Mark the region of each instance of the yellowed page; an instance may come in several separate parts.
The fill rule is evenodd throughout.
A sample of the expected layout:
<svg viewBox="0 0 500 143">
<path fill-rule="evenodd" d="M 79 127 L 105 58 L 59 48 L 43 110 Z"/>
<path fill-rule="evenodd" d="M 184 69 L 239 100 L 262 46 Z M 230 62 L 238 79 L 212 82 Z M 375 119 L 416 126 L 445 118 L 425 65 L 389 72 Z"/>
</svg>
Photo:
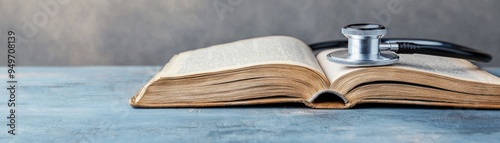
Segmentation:
<svg viewBox="0 0 500 143">
<path fill-rule="evenodd" d="M 464 80 L 496 84 L 500 84 L 500 79 L 478 68 L 469 62 L 465 60 L 460 59 L 443 57 L 426 55 L 416 54 L 399 54 L 400 58 L 399 62 L 393 65 L 389 66 L 377 67 L 380 68 L 399 68 L 403 69 L 416 70 L 422 72 L 426 72 L 454 78 Z M 331 52 L 339 49 L 331 49 L 320 52 L 317 56 L 318 61 L 323 69 L 326 75 L 331 82 L 333 82 L 337 79 L 343 75 L 347 74 L 356 70 L 360 70 L 366 68 L 374 68 L 372 67 L 354 68 L 350 68 L 343 65 L 331 62 L 326 59 L 326 55 Z"/>
<path fill-rule="evenodd" d="M 217 45 L 209 47 L 181 53 L 172 58 L 168 67 L 164 68 L 161 74 L 161 77 L 171 77 L 188 75 L 200 73 L 215 72 L 225 70 L 265 64 L 287 64 L 303 66 L 318 71 L 319 73 L 323 73 L 314 55 L 308 46 L 301 41 L 292 37 L 280 36 L 269 36 L 238 41 L 226 44 Z"/>
</svg>

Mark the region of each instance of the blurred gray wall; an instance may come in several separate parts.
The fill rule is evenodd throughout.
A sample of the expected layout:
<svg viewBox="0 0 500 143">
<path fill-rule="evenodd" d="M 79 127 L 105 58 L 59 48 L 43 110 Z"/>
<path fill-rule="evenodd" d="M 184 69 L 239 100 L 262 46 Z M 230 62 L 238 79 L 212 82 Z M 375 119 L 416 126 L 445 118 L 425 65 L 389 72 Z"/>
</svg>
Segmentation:
<svg viewBox="0 0 500 143">
<path fill-rule="evenodd" d="M 174 55 L 180 52 L 248 38 L 272 35 L 286 35 L 296 37 L 308 43 L 334 39 L 344 39 L 340 32 L 340 28 L 348 23 L 371 22 L 385 24 L 389 29 L 389 34 L 385 37 L 406 37 L 435 39 L 453 42 L 483 50 L 496 56 L 493 62 L 481 66 L 500 66 L 500 0 L 421 0 L 375 0 L 371 1 L 357 0 L 313 0 L 309 1 L 299 0 L 168 0 L 161 1 L 102 0 L 0 0 L 0 42 L 1 46 L 0 65 L 6 65 L 6 45 L 7 31 L 12 30 L 16 32 L 18 48 L 16 52 L 18 65 L 56 66 L 103 65 L 163 65 Z"/>
</svg>

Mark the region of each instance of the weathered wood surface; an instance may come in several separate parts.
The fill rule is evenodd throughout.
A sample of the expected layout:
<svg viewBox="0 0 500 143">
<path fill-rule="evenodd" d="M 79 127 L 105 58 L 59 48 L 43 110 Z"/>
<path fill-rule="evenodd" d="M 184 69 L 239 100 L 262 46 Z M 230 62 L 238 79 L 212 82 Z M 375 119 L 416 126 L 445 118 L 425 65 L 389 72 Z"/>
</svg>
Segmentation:
<svg viewBox="0 0 500 143">
<path fill-rule="evenodd" d="M 484 110 L 395 106 L 373 106 L 344 110 L 325 110 L 311 109 L 298 105 L 283 105 L 217 108 L 142 109 L 135 109 L 129 106 L 128 99 L 136 93 L 161 67 L 106 67 L 21 67 L 17 69 L 18 83 L 18 93 L 16 99 L 16 136 L 9 135 L 7 123 L 8 109 L 6 103 L 8 91 L 3 88 L 0 98 L 0 142 L 59 142 L 198 142 L 350 142 L 496 142 L 500 141 L 500 111 L 494 110 Z M 7 86 L 5 73 L 1 73 L 2 88 Z M 500 68 L 490 69 L 500 74 Z M 3 66 L 0 71 L 7 71 Z"/>
</svg>

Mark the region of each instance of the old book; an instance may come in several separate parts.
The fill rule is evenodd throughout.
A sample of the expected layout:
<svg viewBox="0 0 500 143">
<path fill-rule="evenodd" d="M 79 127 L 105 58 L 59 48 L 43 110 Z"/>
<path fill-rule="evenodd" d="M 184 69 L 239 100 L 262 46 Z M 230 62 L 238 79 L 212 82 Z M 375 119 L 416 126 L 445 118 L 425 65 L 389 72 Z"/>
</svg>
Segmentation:
<svg viewBox="0 0 500 143">
<path fill-rule="evenodd" d="M 314 108 L 349 108 L 361 103 L 406 104 L 474 108 L 500 108 L 500 79 L 484 71 L 465 60 L 442 57 L 415 54 L 411 55 L 400 55 L 400 61 L 396 64 L 389 66 L 353 68 L 333 63 L 326 60 L 326 54 L 336 49 L 326 50 L 315 55 L 306 44 L 296 38 L 281 36 L 272 36 L 245 40 L 184 52 L 175 56 L 134 96 L 130 100 L 130 105 L 134 107 L 202 107 L 284 103 L 303 103 L 307 106 Z"/>
</svg>

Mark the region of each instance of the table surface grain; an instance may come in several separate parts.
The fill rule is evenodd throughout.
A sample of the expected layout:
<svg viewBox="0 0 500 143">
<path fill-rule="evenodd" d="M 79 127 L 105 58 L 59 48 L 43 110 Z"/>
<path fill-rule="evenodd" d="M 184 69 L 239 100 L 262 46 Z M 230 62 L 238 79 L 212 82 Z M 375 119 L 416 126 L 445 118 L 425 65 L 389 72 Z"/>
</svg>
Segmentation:
<svg viewBox="0 0 500 143">
<path fill-rule="evenodd" d="M 283 104 L 260 106 L 249 106 L 214 108 L 135 109 L 129 106 L 128 101 L 160 68 L 156 66 L 121 67 L 117 66 L 100 66 L 96 67 L 18 67 L 16 74 L 17 78 L 16 113 L 16 136 L 8 134 L 7 117 L 9 113 L 7 104 L 8 90 L 1 90 L 0 105 L 0 142 L 70 142 L 230 142 L 383 142 L 500 142 L 500 112 L 496 110 L 485 110 L 381 105 L 363 106 L 346 110 L 311 109 L 301 105 Z M 2 87 L 7 87 L 6 72 L 1 75 Z M 491 68 L 488 70 L 500 75 L 500 68 Z M 3 66 L 0 71 L 8 71 Z"/>
</svg>

